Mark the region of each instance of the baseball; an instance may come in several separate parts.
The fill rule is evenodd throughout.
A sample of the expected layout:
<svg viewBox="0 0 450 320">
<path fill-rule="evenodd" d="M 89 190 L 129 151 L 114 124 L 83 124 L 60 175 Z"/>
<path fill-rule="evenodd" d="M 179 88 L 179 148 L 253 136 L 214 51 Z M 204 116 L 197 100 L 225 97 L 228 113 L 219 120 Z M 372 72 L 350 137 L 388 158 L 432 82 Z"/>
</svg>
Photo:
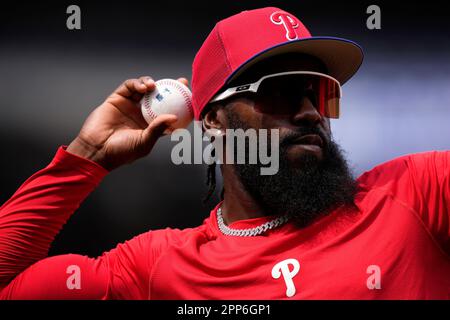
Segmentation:
<svg viewBox="0 0 450 320">
<path fill-rule="evenodd" d="M 171 125 L 171 129 L 186 128 L 193 119 L 193 114 L 191 98 L 192 94 L 188 87 L 179 81 L 172 79 L 164 79 L 156 81 L 156 89 L 152 92 L 145 94 L 141 101 L 141 111 L 148 124 L 159 115 L 164 114 L 173 114 L 179 118 L 175 123 Z"/>
</svg>

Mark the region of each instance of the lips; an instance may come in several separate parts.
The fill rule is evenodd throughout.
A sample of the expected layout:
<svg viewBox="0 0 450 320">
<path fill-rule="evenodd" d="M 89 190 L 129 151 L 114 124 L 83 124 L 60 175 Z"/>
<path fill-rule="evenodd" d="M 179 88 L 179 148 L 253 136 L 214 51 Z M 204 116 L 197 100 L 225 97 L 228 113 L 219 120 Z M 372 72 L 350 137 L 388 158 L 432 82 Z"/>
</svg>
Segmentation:
<svg viewBox="0 0 450 320">
<path fill-rule="evenodd" d="M 323 142 L 322 138 L 318 135 L 314 134 L 309 134 L 307 135 L 302 136 L 299 138 L 297 138 L 292 141 L 292 144 L 310 145 L 314 145 L 319 147 L 322 148 L 323 146 Z"/>
</svg>

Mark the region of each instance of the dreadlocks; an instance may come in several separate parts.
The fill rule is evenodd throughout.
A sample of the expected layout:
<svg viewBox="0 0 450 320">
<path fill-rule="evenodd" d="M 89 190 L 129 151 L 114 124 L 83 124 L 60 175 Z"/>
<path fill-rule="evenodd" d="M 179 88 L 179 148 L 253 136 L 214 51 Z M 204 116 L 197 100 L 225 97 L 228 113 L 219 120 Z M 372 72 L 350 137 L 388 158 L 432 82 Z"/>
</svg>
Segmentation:
<svg viewBox="0 0 450 320">
<path fill-rule="evenodd" d="M 216 163 L 214 160 L 212 163 L 208 165 L 206 175 L 206 184 L 208 188 L 207 194 L 206 195 L 203 199 L 204 204 L 208 202 L 211 198 L 215 191 L 216 187 Z M 214 147 L 211 151 L 211 158 L 214 159 L 216 155 L 215 149 Z M 223 187 L 221 193 L 220 197 L 222 201 L 224 197 L 224 188 Z M 210 136 L 210 143 L 214 142 L 216 137 L 214 136 Z M 217 104 L 213 103 L 209 105 L 209 109 L 216 105 Z M 206 130 L 204 123 L 202 123 L 204 131 L 205 130 Z"/>
<path fill-rule="evenodd" d="M 215 172 L 216 168 L 216 164 L 215 162 L 213 163 L 208 165 L 207 169 L 207 173 L 206 184 L 208 186 L 208 190 L 206 195 L 203 200 L 203 203 L 205 203 L 210 200 L 210 199 L 214 192 L 216 187 L 216 174 Z"/>
</svg>

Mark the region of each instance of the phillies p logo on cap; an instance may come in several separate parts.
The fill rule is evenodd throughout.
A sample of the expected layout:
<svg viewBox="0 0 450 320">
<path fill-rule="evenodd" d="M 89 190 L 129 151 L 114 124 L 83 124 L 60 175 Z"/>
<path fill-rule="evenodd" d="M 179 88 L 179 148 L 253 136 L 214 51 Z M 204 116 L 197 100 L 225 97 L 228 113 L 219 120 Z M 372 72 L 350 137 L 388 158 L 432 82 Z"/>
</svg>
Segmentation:
<svg viewBox="0 0 450 320">
<path fill-rule="evenodd" d="M 298 37 L 298 36 L 295 29 L 299 28 L 299 24 L 298 19 L 282 11 L 275 11 L 270 17 L 270 19 L 273 23 L 277 25 L 281 25 L 285 28 L 286 32 L 286 39 L 291 41 L 299 38 Z"/>
<path fill-rule="evenodd" d="M 363 59 L 363 55 L 361 47 L 352 41 L 340 38 L 323 36 L 314 38 L 309 31 L 295 15 L 275 7 L 267 7 L 258 9 L 245 11 L 222 20 L 217 23 L 200 48 L 195 57 L 192 68 L 192 100 L 195 119 L 199 120 L 211 98 L 219 92 L 225 90 L 228 84 L 242 74 L 251 66 L 258 62 L 280 54 L 289 53 L 300 53 L 313 56 L 321 60 L 326 67 L 329 75 L 343 84 L 359 69 Z"/>
</svg>

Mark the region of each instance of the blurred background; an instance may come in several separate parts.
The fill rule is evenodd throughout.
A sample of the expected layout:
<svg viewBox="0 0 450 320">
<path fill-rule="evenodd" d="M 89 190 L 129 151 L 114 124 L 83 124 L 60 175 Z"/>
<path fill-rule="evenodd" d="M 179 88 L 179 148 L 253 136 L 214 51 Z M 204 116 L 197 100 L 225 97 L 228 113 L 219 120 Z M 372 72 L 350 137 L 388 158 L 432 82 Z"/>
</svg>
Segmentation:
<svg viewBox="0 0 450 320">
<path fill-rule="evenodd" d="M 378 164 L 403 154 L 450 148 L 450 12 L 445 10 L 444 2 L 430 1 L 417 3 L 409 1 L 362 1 L 356 2 L 308 0 L 284 1 L 241 1 L 237 4 L 224 0 L 216 0 L 212 6 L 210 1 L 133 1 L 112 3 L 107 1 L 20 2 L 0 5 L 0 141 L 1 145 L 0 170 L 0 204 L 4 203 L 29 176 L 48 165 L 60 145 L 68 145 L 77 134 L 88 114 L 125 79 L 148 75 L 156 79 L 164 78 L 191 77 L 191 65 L 196 52 L 217 21 L 244 10 L 267 6 L 277 6 L 295 14 L 314 35 L 337 36 L 357 41 L 365 49 L 365 61 L 359 72 L 343 87 L 342 118 L 332 121 L 333 135 L 345 151 L 356 176 Z M 171 148 L 175 143 L 164 137 L 149 156 L 111 172 L 84 202 L 57 237 L 49 254 L 78 253 L 95 256 L 142 232 L 166 227 L 181 228 L 200 225 L 218 200 L 218 196 L 205 206 L 201 200 L 205 195 L 206 165 L 173 165 L 170 158 Z M 367 7 L 376 3 L 381 9 L 381 30 L 370 30 L 366 27 Z M 81 7 L 81 30 L 68 30 L 66 9 L 71 3 Z"/>
</svg>

